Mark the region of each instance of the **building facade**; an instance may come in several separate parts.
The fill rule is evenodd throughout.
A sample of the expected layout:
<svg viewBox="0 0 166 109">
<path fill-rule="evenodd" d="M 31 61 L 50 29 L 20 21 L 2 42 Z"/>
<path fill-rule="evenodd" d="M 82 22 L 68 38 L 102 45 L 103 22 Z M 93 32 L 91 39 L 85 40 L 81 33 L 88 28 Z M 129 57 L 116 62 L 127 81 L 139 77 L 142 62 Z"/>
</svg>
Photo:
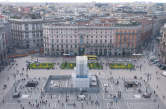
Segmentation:
<svg viewBox="0 0 166 109">
<path fill-rule="evenodd" d="M 6 27 L 3 25 L 1 25 L 0 30 L 0 67 L 1 65 L 0 70 L 1 68 L 1 67 L 7 64 L 8 63 L 7 50 L 7 33 L 8 35 L 7 31 L 8 32 Z"/>
<path fill-rule="evenodd" d="M 142 25 L 138 24 L 139 25 L 133 25 L 113 26 L 108 24 L 104 24 L 96 25 L 98 24 L 90 25 L 86 25 L 66 24 L 58 24 L 48 23 L 43 26 L 44 47 L 44 54 L 50 56 L 56 56 L 65 54 L 76 55 L 81 55 L 88 54 L 102 56 L 112 56 L 127 55 L 131 55 L 138 52 L 141 45 L 144 41 L 143 37 L 146 35 L 147 30 L 145 31 L 141 31 L 143 30 Z"/>
<path fill-rule="evenodd" d="M 160 43 L 160 51 L 159 56 L 161 63 L 166 64 L 166 26 L 165 24 L 162 28 L 162 37 Z"/>
<path fill-rule="evenodd" d="M 14 46 L 20 48 L 32 49 L 36 49 L 36 48 L 38 49 L 43 47 L 43 31 L 42 26 L 43 20 L 41 19 L 9 19 L 9 21 L 11 24 L 11 30 L 12 38 L 14 42 Z"/>
<path fill-rule="evenodd" d="M 84 26 L 78 25 L 68 25 L 50 24 L 46 24 L 47 25 L 43 26 L 44 44 L 44 51 L 45 55 L 55 56 L 56 55 L 63 55 L 64 53 L 74 55 L 93 54 L 100 55 L 104 55 L 104 52 L 105 54 L 108 53 L 103 51 L 106 50 L 103 48 L 111 48 L 112 45 L 110 45 L 112 41 L 112 29 L 110 29 L 110 27 L 91 26 L 87 26 L 83 25 Z"/>
<path fill-rule="evenodd" d="M 140 41 L 141 43 L 140 39 L 141 40 L 140 36 L 141 38 L 140 29 L 141 31 L 141 26 L 139 25 L 137 26 L 136 26 L 122 27 L 124 26 L 116 28 L 114 32 L 116 33 L 113 34 L 113 38 L 112 42 L 114 50 L 113 48 L 112 50 L 114 51 L 112 51 L 114 55 L 133 55 L 131 54 L 135 53 L 139 51 Z"/>
</svg>

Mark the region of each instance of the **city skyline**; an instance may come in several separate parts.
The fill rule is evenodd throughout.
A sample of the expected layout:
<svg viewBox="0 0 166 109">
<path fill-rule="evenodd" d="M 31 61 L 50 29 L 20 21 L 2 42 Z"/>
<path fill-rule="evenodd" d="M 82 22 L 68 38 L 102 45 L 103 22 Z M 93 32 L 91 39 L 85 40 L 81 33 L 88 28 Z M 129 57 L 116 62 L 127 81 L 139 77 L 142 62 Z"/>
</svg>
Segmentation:
<svg viewBox="0 0 166 109">
<path fill-rule="evenodd" d="M 0 2 L 19 2 L 17 3 L 22 2 L 34 2 L 32 3 L 37 2 L 44 2 L 42 3 L 46 2 L 50 2 L 61 3 L 72 3 L 77 2 L 78 3 L 93 2 L 99 2 L 103 3 L 101 2 L 106 3 L 112 3 L 127 2 L 147 2 L 162 3 L 166 3 L 166 1 L 164 0 L 158 0 L 160 1 L 156 0 L 115 0 L 117 1 L 111 0 L 84 0 L 80 1 L 76 0 L 34 0 L 36 1 L 32 0 L 0 0 Z"/>
<path fill-rule="evenodd" d="M 159 2 L 155 0 L 136 0 L 115 0 L 81 0 L 83 1 L 72 0 L 0 0 L 0 87 L 0 109 L 166 109 L 166 58 L 166 3 L 159 3 L 160 2 L 165 2 L 166 0 L 159 0 Z"/>
</svg>

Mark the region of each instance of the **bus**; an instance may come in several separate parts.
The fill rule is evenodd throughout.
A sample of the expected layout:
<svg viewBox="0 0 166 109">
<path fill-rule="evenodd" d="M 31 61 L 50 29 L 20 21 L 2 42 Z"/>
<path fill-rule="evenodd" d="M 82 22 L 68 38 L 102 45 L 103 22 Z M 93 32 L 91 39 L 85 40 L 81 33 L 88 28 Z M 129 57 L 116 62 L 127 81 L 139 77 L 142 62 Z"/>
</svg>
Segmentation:
<svg viewBox="0 0 166 109">
<path fill-rule="evenodd" d="M 63 56 L 67 58 L 68 57 L 72 57 L 72 55 L 70 54 L 65 54 L 64 52 Z"/>
<path fill-rule="evenodd" d="M 131 55 L 135 58 L 140 58 L 145 55 L 142 54 L 133 54 Z"/>
<path fill-rule="evenodd" d="M 88 60 L 97 60 L 97 56 L 95 55 L 84 55 L 88 57 Z"/>
</svg>

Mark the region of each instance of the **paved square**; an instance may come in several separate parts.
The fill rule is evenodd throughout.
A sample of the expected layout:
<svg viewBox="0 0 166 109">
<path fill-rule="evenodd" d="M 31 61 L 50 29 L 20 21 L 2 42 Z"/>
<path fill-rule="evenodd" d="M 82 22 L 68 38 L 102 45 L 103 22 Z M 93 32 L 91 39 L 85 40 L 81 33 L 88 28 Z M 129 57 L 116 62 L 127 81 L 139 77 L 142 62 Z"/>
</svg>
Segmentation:
<svg viewBox="0 0 166 109">
<path fill-rule="evenodd" d="M 26 70 L 21 68 L 26 68 L 26 61 L 30 58 L 28 57 L 24 58 L 16 59 L 17 66 L 16 64 L 10 67 L 10 69 L 5 71 L 11 73 L 10 80 L 4 82 L 9 86 L 8 90 L 1 91 L 1 93 L 5 93 L 2 99 L 2 101 L 0 105 L 0 109 L 57 109 L 159 109 L 164 109 L 166 108 L 162 102 L 161 103 L 161 98 L 155 94 L 152 85 L 147 84 L 145 74 L 141 72 L 137 69 L 132 71 L 126 70 L 111 70 L 105 67 L 105 69 L 101 70 L 90 70 L 89 72 L 93 75 L 97 75 L 99 79 L 100 83 L 100 93 L 92 93 L 84 92 L 83 95 L 85 95 L 85 100 L 79 100 L 77 96 L 80 95 L 80 92 L 66 93 L 62 92 L 56 93 L 58 92 L 52 93 L 45 93 L 44 88 L 45 85 L 50 74 L 51 75 L 68 75 L 72 74 L 73 70 L 63 70 L 59 69 L 58 64 L 54 64 L 56 69 L 44 70 Z M 136 81 L 142 84 L 136 88 L 128 88 L 128 89 L 124 87 L 124 81 Z M 56 81 L 57 87 L 71 87 L 70 81 Z M 33 80 L 39 83 L 36 88 L 25 87 L 27 82 Z M 152 92 L 151 98 L 143 98 L 142 95 L 145 91 Z M 13 98 L 13 94 L 16 90 L 22 93 L 20 98 Z M 49 60 L 54 61 L 46 58 L 38 58 L 42 62 L 50 62 Z M 141 79 L 139 78 L 135 79 L 132 77 L 136 75 L 139 77 L 144 77 Z M 55 59 L 55 62 L 61 63 L 60 59 Z M 119 91 L 121 92 L 121 98 L 117 96 Z M 139 88 L 141 91 L 141 93 L 138 92 Z M 73 62 L 72 58 L 70 61 Z"/>
</svg>

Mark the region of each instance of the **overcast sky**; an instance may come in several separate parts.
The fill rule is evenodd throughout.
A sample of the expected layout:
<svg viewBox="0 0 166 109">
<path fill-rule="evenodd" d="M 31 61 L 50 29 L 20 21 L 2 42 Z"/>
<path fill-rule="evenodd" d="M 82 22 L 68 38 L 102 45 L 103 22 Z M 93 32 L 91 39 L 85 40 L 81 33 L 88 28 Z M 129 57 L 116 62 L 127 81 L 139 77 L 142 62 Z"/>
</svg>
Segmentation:
<svg viewBox="0 0 166 109">
<path fill-rule="evenodd" d="M 153 2 L 159 2 L 166 3 L 166 0 L 0 0 L 0 2 L 6 2 L 4 1 L 13 2 L 90 2 L 94 1 L 99 2 L 130 2 L 139 1 L 143 1 L 150 2 L 148 1 Z"/>
</svg>

